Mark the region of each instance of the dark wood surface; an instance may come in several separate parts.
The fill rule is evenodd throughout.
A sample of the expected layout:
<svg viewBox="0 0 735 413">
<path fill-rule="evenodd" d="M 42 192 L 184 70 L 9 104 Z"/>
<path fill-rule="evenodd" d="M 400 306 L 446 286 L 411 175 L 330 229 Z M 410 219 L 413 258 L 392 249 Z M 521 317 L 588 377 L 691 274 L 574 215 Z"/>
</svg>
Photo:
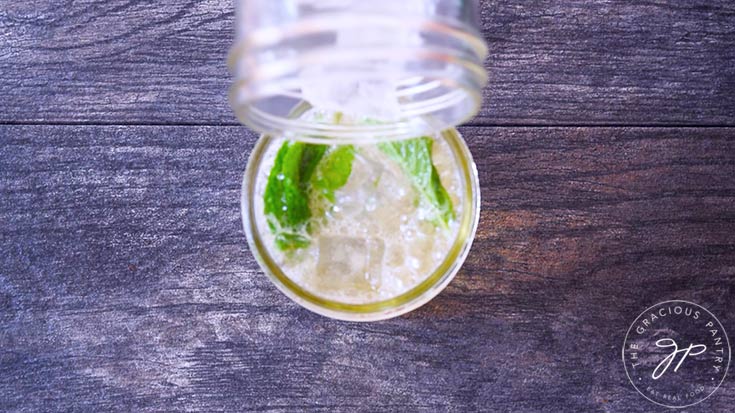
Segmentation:
<svg viewBox="0 0 735 413">
<path fill-rule="evenodd" d="M 482 214 L 477 239 L 462 270 L 444 292 L 422 308 L 394 320 L 365 324 L 333 321 L 305 311 L 278 292 L 258 268 L 246 246 L 239 215 L 240 179 L 256 135 L 235 124 L 225 99 L 229 80 L 222 62 L 232 37 L 232 2 L 121 2 L 13 2 L 0 5 L 0 398 L 0 411 L 315 411 L 663 412 L 636 392 L 625 375 L 619 353 L 629 324 L 648 306 L 669 299 L 688 299 L 711 309 L 731 336 L 735 328 L 735 127 L 735 111 L 735 11 L 730 2 L 483 2 L 483 25 L 491 48 L 489 100 L 473 125 L 460 128 L 476 158 L 482 189 Z M 687 412 L 731 412 L 735 403 L 735 383 L 732 372 L 715 395 Z"/>
</svg>

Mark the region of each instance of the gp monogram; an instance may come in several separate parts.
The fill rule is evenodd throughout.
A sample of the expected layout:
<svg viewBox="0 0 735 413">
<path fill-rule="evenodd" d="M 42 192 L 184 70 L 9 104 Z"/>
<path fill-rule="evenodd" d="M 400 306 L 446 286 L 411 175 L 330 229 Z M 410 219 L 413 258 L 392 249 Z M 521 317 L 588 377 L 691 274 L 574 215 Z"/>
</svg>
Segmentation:
<svg viewBox="0 0 735 413">
<path fill-rule="evenodd" d="M 705 308 L 687 301 L 674 300 L 660 303 L 649 308 L 639 315 L 627 332 L 622 352 L 623 361 L 628 378 L 639 393 L 652 402 L 666 407 L 681 408 L 697 404 L 711 396 L 719 387 L 726 376 L 730 361 L 731 353 L 728 337 L 719 320 Z"/>
</svg>

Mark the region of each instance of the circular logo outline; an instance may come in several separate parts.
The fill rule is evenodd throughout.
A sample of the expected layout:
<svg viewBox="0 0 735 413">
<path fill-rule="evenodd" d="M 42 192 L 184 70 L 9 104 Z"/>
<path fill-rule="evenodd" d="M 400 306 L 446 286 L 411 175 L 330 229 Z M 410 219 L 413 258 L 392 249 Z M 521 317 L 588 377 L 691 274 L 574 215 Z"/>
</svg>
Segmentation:
<svg viewBox="0 0 735 413">
<path fill-rule="evenodd" d="M 679 409 L 690 407 L 700 403 L 706 400 L 714 394 L 721 386 L 727 377 L 732 358 L 732 350 L 727 332 L 718 318 L 706 308 L 698 304 L 689 301 L 675 299 L 660 302 L 649 307 L 644 310 L 634 319 L 626 333 L 621 352 L 624 370 L 629 381 L 637 392 L 647 400 L 657 405 L 668 408 Z M 728 358 L 727 365 L 721 379 L 712 391 L 705 397 L 693 403 L 680 406 L 667 405 L 654 400 L 649 397 L 640 390 L 631 377 L 628 368 L 626 360 L 626 345 L 628 342 L 628 337 L 633 328 L 638 320 L 653 309 L 663 304 L 668 304 L 671 303 L 682 303 L 692 305 L 700 308 L 715 320 L 721 329 L 728 349 Z"/>
</svg>

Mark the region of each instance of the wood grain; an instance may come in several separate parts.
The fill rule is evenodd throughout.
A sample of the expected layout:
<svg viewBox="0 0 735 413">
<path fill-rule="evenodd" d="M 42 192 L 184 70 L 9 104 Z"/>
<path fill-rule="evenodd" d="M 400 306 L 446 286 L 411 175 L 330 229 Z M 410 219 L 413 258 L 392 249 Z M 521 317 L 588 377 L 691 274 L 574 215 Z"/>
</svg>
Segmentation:
<svg viewBox="0 0 735 413">
<path fill-rule="evenodd" d="M 481 1 L 483 33 L 491 47 L 487 65 L 491 81 L 485 92 L 486 102 L 474 125 L 554 125 L 627 124 L 652 125 L 734 125 L 735 111 L 735 8 L 728 0 L 614 1 Z M 6 2 L 0 10 L 0 123 L 218 124 L 237 123 L 226 101 L 230 78 L 225 67 L 225 57 L 233 39 L 233 2 L 229 0 L 136 2 L 124 0 L 96 1 L 49 0 L 41 2 Z"/>
<path fill-rule="evenodd" d="M 619 353 L 627 327 L 645 307 L 672 298 L 692 300 L 712 310 L 730 333 L 735 332 L 735 128 L 461 128 L 477 160 L 482 188 L 482 214 L 476 242 L 458 277 L 434 301 L 403 317 L 370 325 L 338 322 L 309 313 L 281 295 L 258 269 L 245 243 L 239 216 L 239 184 L 254 135 L 242 127 L 162 126 L 0 126 L 0 349 L 0 405 L 4 411 L 330 411 L 665 412 L 638 395 L 626 379 Z M 716 394 L 690 412 L 726 412 L 735 404 L 733 373 Z"/>
</svg>

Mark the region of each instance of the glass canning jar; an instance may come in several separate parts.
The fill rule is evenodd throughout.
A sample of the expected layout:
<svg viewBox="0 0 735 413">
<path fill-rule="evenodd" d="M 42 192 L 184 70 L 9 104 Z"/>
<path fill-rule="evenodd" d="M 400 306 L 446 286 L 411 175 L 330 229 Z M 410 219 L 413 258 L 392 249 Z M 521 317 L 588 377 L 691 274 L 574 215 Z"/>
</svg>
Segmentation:
<svg viewBox="0 0 735 413">
<path fill-rule="evenodd" d="M 475 26 L 476 6 L 474 1 L 425 0 L 384 1 L 322 0 L 252 0 L 237 2 L 236 41 L 228 61 L 235 78 L 229 101 L 241 122 L 262 134 L 249 158 L 242 186 L 242 215 L 249 246 L 262 269 L 282 292 L 307 309 L 332 318 L 356 321 L 384 320 L 413 310 L 438 294 L 454 277 L 467 256 L 479 219 L 479 184 L 471 153 L 454 126 L 476 115 L 487 78 L 482 63 L 488 51 Z M 340 171 L 347 178 L 335 186 L 324 185 Z M 299 219 L 304 218 L 295 234 L 282 227 Z M 319 153 L 312 168 L 308 168 L 309 149 Z M 294 169 L 286 169 L 291 158 L 298 160 Z"/>
<path fill-rule="evenodd" d="M 237 2 L 235 25 L 236 40 L 228 62 L 235 79 L 230 95 L 230 102 L 241 122 L 260 132 L 321 137 L 359 139 L 411 137 L 455 126 L 473 117 L 481 105 L 481 90 L 488 80 L 483 62 L 487 54 L 487 46 L 476 28 L 477 6 L 475 1 L 459 0 L 248 0 Z M 380 119 L 380 124 L 355 126 L 294 118 L 290 111 L 303 100 L 320 107 Z"/>
</svg>

